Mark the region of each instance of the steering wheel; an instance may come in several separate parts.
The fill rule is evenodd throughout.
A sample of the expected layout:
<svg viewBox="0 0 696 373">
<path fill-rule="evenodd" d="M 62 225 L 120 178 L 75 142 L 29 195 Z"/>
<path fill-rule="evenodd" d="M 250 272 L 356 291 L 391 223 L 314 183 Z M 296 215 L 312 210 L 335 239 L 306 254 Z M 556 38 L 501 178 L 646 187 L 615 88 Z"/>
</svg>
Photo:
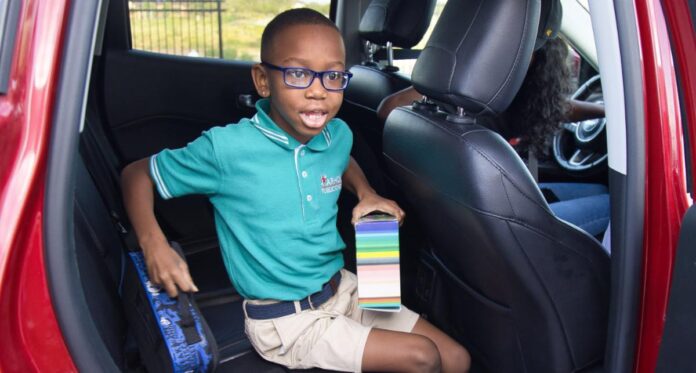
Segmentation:
<svg viewBox="0 0 696 373">
<path fill-rule="evenodd" d="M 561 129 L 554 134 L 553 141 L 553 154 L 556 161 L 563 169 L 574 172 L 590 172 L 601 169 L 608 157 L 606 145 L 606 117 L 574 122 L 566 122 L 561 125 Z M 595 75 L 587 81 L 572 95 L 571 99 L 597 103 L 603 103 L 600 81 L 600 75 Z"/>
</svg>

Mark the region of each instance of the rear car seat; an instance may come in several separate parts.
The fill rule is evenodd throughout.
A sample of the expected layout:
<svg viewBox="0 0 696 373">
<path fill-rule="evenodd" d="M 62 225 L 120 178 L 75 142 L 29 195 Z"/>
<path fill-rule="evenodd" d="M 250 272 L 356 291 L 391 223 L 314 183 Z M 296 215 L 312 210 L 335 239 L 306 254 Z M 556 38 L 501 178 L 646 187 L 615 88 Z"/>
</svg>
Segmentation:
<svg viewBox="0 0 696 373">
<path fill-rule="evenodd" d="M 100 132 L 98 119 L 93 110 L 88 110 L 86 127 L 81 137 L 79 162 L 75 165 L 74 211 L 74 233 L 77 264 L 86 300 L 92 317 L 103 341 L 107 347 L 116 366 L 125 371 L 137 369 L 137 349 L 133 346 L 128 347 L 128 329 L 120 296 L 120 291 L 124 260 L 127 249 L 123 235 L 118 232 L 122 230 L 120 193 L 117 187 L 118 180 L 113 180 L 116 170 L 108 170 L 115 158 L 105 138 L 99 138 Z M 231 289 L 225 287 L 229 285 L 229 279 L 223 286 L 215 283 L 197 282 L 202 291 L 196 294 L 199 306 L 214 334 L 219 348 L 220 362 L 217 372 L 287 372 L 286 368 L 265 361 L 253 350 L 244 332 L 243 322 L 242 299 Z M 186 256 L 195 281 L 197 274 L 219 271 L 227 278 L 221 263 L 210 263 L 211 256 L 194 252 Z"/>
</svg>

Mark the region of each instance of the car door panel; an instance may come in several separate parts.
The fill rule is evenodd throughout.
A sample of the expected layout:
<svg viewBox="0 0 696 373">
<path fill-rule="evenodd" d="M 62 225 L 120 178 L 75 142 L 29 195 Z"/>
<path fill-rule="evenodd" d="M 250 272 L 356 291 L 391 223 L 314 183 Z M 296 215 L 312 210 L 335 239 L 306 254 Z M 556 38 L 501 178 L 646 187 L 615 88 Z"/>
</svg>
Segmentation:
<svg viewBox="0 0 696 373">
<path fill-rule="evenodd" d="M 111 52 L 106 58 L 103 84 L 104 108 L 108 126 L 118 151 L 126 163 L 150 155 L 162 149 L 182 146 L 199 135 L 204 130 L 213 126 L 235 122 L 252 112 L 251 108 L 236 104 L 239 96 L 254 93 L 250 70 L 253 62 L 198 59 L 135 51 Z"/>
<path fill-rule="evenodd" d="M 236 122 L 253 113 L 253 109 L 246 105 L 237 103 L 240 95 L 249 95 L 254 91 L 250 71 L 253 62 L 191 58 L 131 50 L 110 52 L 105 57 L 101 87 L 105 128 L 124 166 L 130 162 L 149 156 L 166 148 L 176 148 L 184 146 L 210 127 Z M 202 242 L 207 246 L 215 237 L 212 209 L 206 198 L 201 196 L 190 196 L 167 201 L 157 198 L 155 209 L 161 225 L 171 240 L 179 240 L 186 249 L 187 243 Z"/>
</svg>

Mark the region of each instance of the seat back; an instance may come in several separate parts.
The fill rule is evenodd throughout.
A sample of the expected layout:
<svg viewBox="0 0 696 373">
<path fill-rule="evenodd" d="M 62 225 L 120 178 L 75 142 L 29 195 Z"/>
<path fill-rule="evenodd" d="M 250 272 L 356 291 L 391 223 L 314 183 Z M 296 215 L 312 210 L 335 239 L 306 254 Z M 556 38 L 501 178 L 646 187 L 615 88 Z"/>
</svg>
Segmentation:
<svg viewBox="0 0 696 373">
<path fill-rule="evenodd" d="M 399 107 L 387 119 L 384 134 L 384 151 L 390 172 L 415 209 L 415 214 L 426 231 L 434 264 L 439 274 L 432 297 L 434 322 L 464 343 L 477 361 L 492 372 L 566 372 L 577 371 L 595 364 L 603 358 L 607 324 L 609 285 L 609 258 L 594 238 L 555 217 L 523 162 L 504 138 L 477 123 L 476 114 L 503 111 L 513 98 L 523 79 L 534 43 L 540 9 L 539 0 L 464 0 L 448 2 L 429 42 L 417 62 L 413 77 L 416 88 L 444 106 L 455 108 L 450 112 Z"/>
<path fill-rule="evenodd" d="M 116 366 L 125 370 L 126 356 L 124 349 L 127 325 L 123 311 L 120 294 L 123 260 L 122 242 L 116 231 L 108 209 L 100 195 L 92 178 L 89 174 L 82 158 L 79 158 L 75 168 L 76 175 L 74 199 L 74 231 L 77 265 L 86 302 L 91 313 L 84 317 L 91 317 Z"/>
</svg>

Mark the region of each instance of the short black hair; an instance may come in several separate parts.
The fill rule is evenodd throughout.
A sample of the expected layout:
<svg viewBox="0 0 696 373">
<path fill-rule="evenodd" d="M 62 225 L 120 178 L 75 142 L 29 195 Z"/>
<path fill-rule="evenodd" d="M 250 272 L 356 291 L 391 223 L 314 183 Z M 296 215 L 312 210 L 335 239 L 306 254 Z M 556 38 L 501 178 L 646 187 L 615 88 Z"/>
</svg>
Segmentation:
<svg viewBox="0 0 696 373">
<path fill-rule="evenodd" d="M 333 28 L 334 30 L 339 31 L 337 27 L 331 20 L 321 13 L 315 10 L 307 8 L 296 8 L 284 11 L 273 18 L 264 29 L 261 40 L 261 60 L 266 61 L 269 57 L 270 50 L 268 50 L 274 38 L 288 27 L 299 25 L 322 25 Z"/>
</svg>

